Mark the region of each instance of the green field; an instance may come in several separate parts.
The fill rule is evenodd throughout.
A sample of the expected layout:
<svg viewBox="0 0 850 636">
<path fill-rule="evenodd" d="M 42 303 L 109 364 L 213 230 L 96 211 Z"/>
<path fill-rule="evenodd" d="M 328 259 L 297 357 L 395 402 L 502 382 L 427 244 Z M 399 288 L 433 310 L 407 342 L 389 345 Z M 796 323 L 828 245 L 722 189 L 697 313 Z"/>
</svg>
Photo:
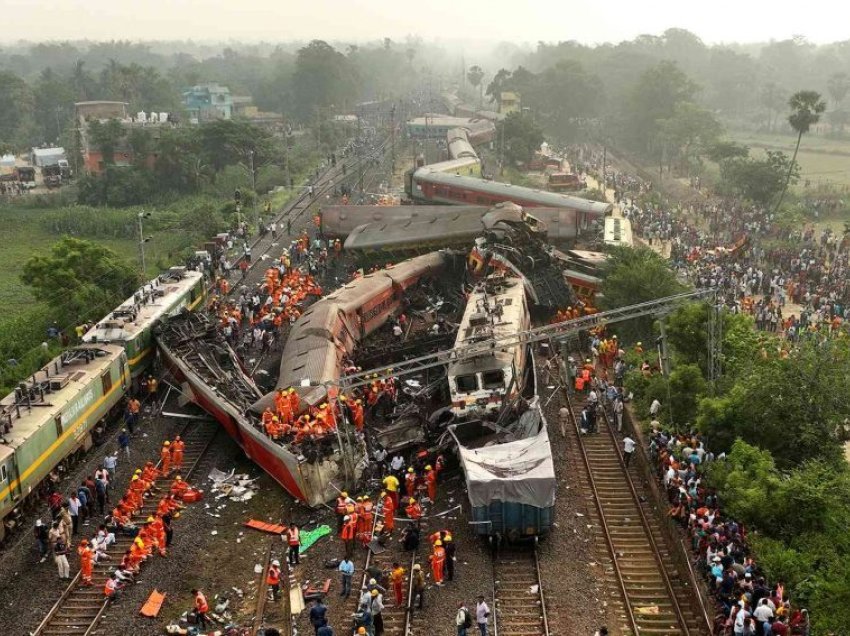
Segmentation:
<svg viewBox="0 0 850 636">
<path fill-rule="evenodd" d="M 840 187 L 850 187 L 850 140 L 831 139 L 812 135 L 804 135 L 797 160 L 801 168 L 801 177 L 797 187 L 803 187 L 807 179 L 812 187 L 829 184 Z M 754 157 L 765 150 L 780 150 L 790 155 L 793 153 L 796 138 L 790 135 L 762 134 L 747 132 L 730 132 L 729 136 L 732 140 L 751 147 Z"/>
</svg>

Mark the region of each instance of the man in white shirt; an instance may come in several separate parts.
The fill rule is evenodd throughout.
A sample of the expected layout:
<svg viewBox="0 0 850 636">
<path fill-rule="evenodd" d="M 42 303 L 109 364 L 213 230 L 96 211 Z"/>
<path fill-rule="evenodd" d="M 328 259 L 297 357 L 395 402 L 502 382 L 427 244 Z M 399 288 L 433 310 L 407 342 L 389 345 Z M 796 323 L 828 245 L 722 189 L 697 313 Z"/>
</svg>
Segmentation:
<svg viewBox="0 0 850 636">
<path fill-rule="evenodd" d="M 636 442 L 627 434 L 623 441 L 623 459 L 626 467 L 630 465 L 631 458 L 636 446 Z"/>
<path fill-rule="evenodd" d="M 650 409 L 650 413 L 652 420 L 656 419 L 660 412 L 661 404 L 660 402 L 656 397 L 651 404 Z"/>
<path fill-rule="evenodd" d="M 488 636 L 487 628 L 490 611 L 483 595 L 479 595 L 476 607 L 476 622 L 481 636 Z"/>
</svg>

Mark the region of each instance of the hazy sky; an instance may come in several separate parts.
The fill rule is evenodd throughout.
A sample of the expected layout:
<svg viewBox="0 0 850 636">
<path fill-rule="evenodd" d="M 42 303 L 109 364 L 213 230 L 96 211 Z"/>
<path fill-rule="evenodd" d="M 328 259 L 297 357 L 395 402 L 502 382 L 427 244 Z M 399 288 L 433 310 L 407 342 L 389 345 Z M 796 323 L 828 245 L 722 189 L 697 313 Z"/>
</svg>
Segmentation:
<svg viewBox="0 0 850 636">
<path fill-rule="evenodd" d="M 387 36 L 399 39 L 411 33 L 427 38 L 512 40 L 517 43 L 574 39 L 590 43 L 628 39 L 642 33 L 659 33 L 672 26 L 690 29 L 708 42 L 781 40 L 799 33 L 818 43 L 850 39 L 850 10 L 839 0 L 810 0 L 802 5 L 804 12 L 789 0 L 595 0 L 417 0 L 73 0 L 0 0 L 0 40 L 112 39 L 277 40 L 320 38 L 340 40 L 363 40 Z"/>
</svg>

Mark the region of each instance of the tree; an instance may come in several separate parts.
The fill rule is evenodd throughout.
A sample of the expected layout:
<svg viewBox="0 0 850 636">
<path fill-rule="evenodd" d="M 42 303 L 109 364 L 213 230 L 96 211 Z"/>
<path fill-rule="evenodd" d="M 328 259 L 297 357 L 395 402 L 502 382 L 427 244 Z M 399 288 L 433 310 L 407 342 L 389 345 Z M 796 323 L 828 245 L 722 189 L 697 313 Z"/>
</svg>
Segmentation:
<svg viewBox="0 0 850 636">
<path fill-rule="evenodd" d="M 799 176 L 799 166 L 795 163 L 790 161 L 787 155 L 779 151 L 771 151 L 767 150 L 763 158 L 731 158 L 720 163 L 721 179 L 719 186 L 722 191 L 740 196 L 746 199 L 766 206 L 774 199 L 776 192 L 780 190 L 790 174 L 790 179 L 795 183 Z"/>
<path fill-rule="evenodd" d="M 516 112 L 508 114 L 498 125 L 497 139 L 502 139 L 504 144 L 506 156 L 510 163 L 528 163 L 535 152 L 545 139 L 541 129 L 530 116 Z"/>
<path fill-rule="evenodd" d="M 635 149 L 647 153 L 651 152 L 654 144 L 659 137 L 659 121 L 671 118 L 674 114 L 676 104 L 683 102 L 693 102 L 698 87 L 674 62 L 663 61 L 642 73 L 634 82 L 627 98 L 623 101 L 625 132 L 631 146 Z"/>
<path fill-rule="evenodd" d="M 333 105 L 342 108 L 355 97 L 358 79 L 350 62 L 344 55 L 322 40 L 314 40 L 297 51 L 292 87 L 295 112 L 304 121 L 309 121 L 314 114 L 316 108 L 325 108 Z"/>
<path fill-rule="evenodd" d="M 759 93 L 759 101 L 767 112 L 767 124 L 766 128 L 768 132 L 772 132 L 775 124 L 775 116 L 785 103 L 787 92 L 775 82 L 771 81 L 763 85 Z"/>
<path fill-rule="evenodd" d="M 611 250 L 603 272 L 602 295 L 603 293 L 602 309 L 612 309 L 648 301 L 682 292 L 685 288 L 680 284 L 664 259 L 650 248 L 641 246 L 636 248 L 618 247 Z M 624 324 L 623 328 L 617 330 L 622 334 L 638 339 L 652 334 L 652 318 L 643 318 Z"/>
<path fill-rule="evenodd" d="M 124 136 L 124 130 L 120 122 L 115 119 L 111 119 L 105 122 L 105 123 L 95 119 L 90 122 L 88 128 L 88 132 L 94 145 L 97 147 L 101 154 L 103 165 L 108 166 L 114 164 L 114 159 L 119 143 Z"/>
<path fill-rule="evenodd" d="M 784 185 L 775 208 L 775 212 L 779 210 L 791 179 L 793 170 L 803 134 L 809 132 L 811 126 L 820 120 L 820 116 L 826 109 L 826 103 L 821 99 L 821 95 L 814 91 L 800 91 L 791 96 L 788 103 L 792 111 L 788 118 L 789 124 L 798 134 L 794 152 L 789 166 Z"/>
<path fill-rule="evenodd" d="M 139 276 L 136 270 L 115 252 L 103 246 L 84 240 L 66 237 L 52 246 L 49 254 L 45 256 L 33 256 L 24 264 L 22 280 L 33 288 L 35 297 L 49 305 L 55 313 L 74 321 L 81 321 L 100 318 L 124 299 L 133 293 L 139 282 Z"/>
<path fill-rule="evenodd" d="M 715 162 L 720 163 L 725 160 L 739 158 L 745 158 L 749 156 L 749 147 L 730 141 L 718 141 L 711 145 L 706 151 L 706 156 L 711 160 Z"/>
<path fill-rule="evenodd" d="M 661 135 L 667 144 L 684 162 L 688 163 L 692 160 L 699 161 L 703 153 L 716 142 L 722 132 L 722 126 L 717 120 L 713 113 L 690 102 L 679 102 L 674 105 L 673 114 L 670 118 L 664 119 L 658 122 Z"/>
<path fill-rule="evenodd" d="M 828 90 L 834 102 L 835 109 L 840 109 L 847 94 L 850 89 L 850 76 L 845 72 L 838 72 L 829 77 L 827 85 Z"/>
<path fill-rule="evenodd" d="M 485 75 L 484 69 L 477 65 L 473 65 L 468 70 L 466 75 L 467 79 L 475 90 L 479 93 L 479 107 L 483 102 L 483 91 L 484 87 L 482 83 Z"/>
<path fill-rule="evenodd" d="M 602 114 L 605 101 L 604 87 L 598 76 L 586 72 L 584 68 L 578 61 L 562 61 L 546 70 L 537 77 L 531 92 L 525 102 L 531 102 L 548 131 L 559 139 L 566 141 L 578 140 L 578 133 L 588 120 L 594 120 Z"/>
<path fill-rule="evenodd" d="M 33 110 L 34 100 L 31 89 L 23 79 L 10 72 L 0 70 L 0 142 L 5 142 L 14 146 L 22 146 L 31 140 L 31 128 L 32 123 L 31 114 Z"/>
<path fill-rule="evenodd" d="M 820 460 L 835 464 L 842 461 L 842 441 L 845 435 L 844 420 L 850 407 L 850 378 L 846 371 L 850 366 L 850 346 L 842 340 L 835 339 L 821 344 L 802 343 L 796 352 L 784 359 L 769 351 L 766 343 L 761 354 L 763 360 L 749 369 L 724 397 L 702 400 L 697 421 L 698 427 L 709 437 L 711 446 L 717 450 L 728 450 L 730 441 L 738 438 L 770 452 L 779 468 L 787 469 L 807 460 Z"/>
</svg>

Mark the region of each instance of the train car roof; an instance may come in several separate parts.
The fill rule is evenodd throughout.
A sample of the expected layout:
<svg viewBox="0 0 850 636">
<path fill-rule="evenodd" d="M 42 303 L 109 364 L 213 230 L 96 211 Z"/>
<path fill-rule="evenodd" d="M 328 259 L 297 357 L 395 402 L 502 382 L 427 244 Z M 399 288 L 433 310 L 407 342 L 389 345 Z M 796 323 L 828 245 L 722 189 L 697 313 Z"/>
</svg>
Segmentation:
<svg viewBox="0 0 850 636">
<path fill-rule="evenodd" d="M 171 269 L 144 285 L 118 307 L 101 320 L 83 336 L 83 342 L 122 342 L 132 340 L 141 332 L 170 313 L 175 302 L 189 291 L 203 278 L 203 274 L 180 267 Z"/>
<path fill-rule="evenodd" d="M 477 156 L 471 157 L 463 157 L 455 158 L 433 164 L 429 164 L 428 168 L 431 168 L 435 171 L 443 172 L 449 174 L 457 170 L 461 170 L 465 168 L 479 164 L 479 160 Z"/>
<path fill-rule="evenodd" d="M 512 197 L 534 202 L 546 207 L 568 207 L 595 216 L 603 216 L 613 209 L 613 205 L 558 193 L 540 190 L 493 181 L 445 173 L 431 166 L 426 166 L 416 171 L 414 178 L 424 180 L 434 184 L 458 187 L 498 196 Z"/>
<path fill-rule="evenodd" d="M 42 386 L 49 383 L 53 388 L 42 400 L 39 392 L 29 409 L 26 404 L 26 398 L 17 401 L 14 391 L 0 400 L 0 419 L 7 423 L 11 417 L 12 429 L 0 437 L 0 446 L 17 448 L 43 426 L 47 424 L 55 428 L 53 420 L 63 410 L 63 432 L 72 433 L 67 427 L 96 405 L 101 397 L 101 384 L 91 387 L 94 380 L 124 353 L 123 346 L 116 344 L 99 343 L 76 346 L 67 350 L 22 382 L 28 388 Z M 90 357 L 94 354 L 92 359 L 86 360 L 87 351 Z"/>
<path fill-rule="evenodd" d="M 455 343 L 455 348 L 469 345 L 484 339 L 515 334 L 526 306 L 523 301 L 525 292 L 523 282 L 517 277 L 503 277 L 499 286 L 493 291 L 487 292 L 482 284 L 476 287 L 470 295 L 458 331 Z M 448 375 L 453 376 L 495 368 L 503 368 L 513 360 L 513 346 L 452 364 L 448 367 Z M 493 312 L 497 306 L 500 310 L 500 315 Z"/>
<path fill-rule="evenodd" d="M 604 242 L 606 245 L 619 246 L 627 246 L 631 247 L 633 243 L 631 222 L 628 219 L 616 217 L 606 217 L 604 225 Z"/>
</svg>

